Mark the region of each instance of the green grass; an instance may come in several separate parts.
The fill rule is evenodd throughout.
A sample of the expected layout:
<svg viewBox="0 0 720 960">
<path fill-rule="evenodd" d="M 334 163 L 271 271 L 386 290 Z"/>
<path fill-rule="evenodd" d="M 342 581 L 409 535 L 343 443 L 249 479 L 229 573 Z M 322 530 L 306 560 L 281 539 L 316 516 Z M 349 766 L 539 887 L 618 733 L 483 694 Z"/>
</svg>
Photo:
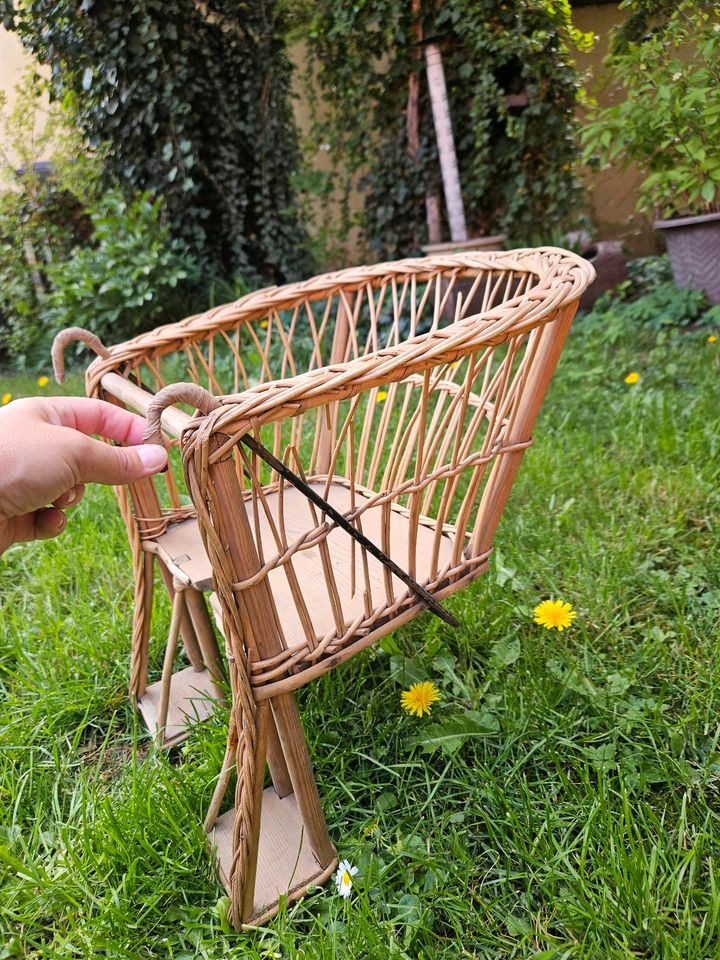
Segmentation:
<svg viewBox="0 0 720 960">
<path fill-rule="evenodd" d="M 328 821 L 341 855 L 361 867 L 350 902 L 341 901 L 331 885 L 286 910 L 264 930 L 243 937 L 227 931 L 222 890 L 214 878 L 200 823 L 225 747 L 222 723 L 204 725 L 171 757 L 153 751 L 126 702 L 132 596 L 130 563 L 124 533 L 110 490 L 91 490 L 60 541 L 16 547 L 1 560 L 0 721 L 0 957 L 65 958 L 458 958 L 671 958 L 701 960 L 719 955 L 720 660 L 718 653 L 720 478 L 717 386 L 720 344 L 707 344 L 707 331 L 649 333 L 637 328 L 606 330 L 599 319 L 577 322 L 499 531 L 491 573 L 449 602 L 462 624 L 457 632 L 427 616 L 300 693 L 300 701 Z M 451 752 L 427 752 L 421 743 L 430 723 L 467 709 L 480 713 L 483 732 Z M 430 720 L 411 719 L 399 711 L 401 665 L 436 680 L 444 696 Z M 549 595 L 571 601 L 579 615 L 570 630 L 557 634 L 532 624 L 532 608 Z M 159 604 L 151 668 L 159 671 L 167 609 Z M 0 375 L 0 392 L 32 393 L 34 381 Z M 631 368 L 642 374 L 636 387 L 622 383 Z"/>
</svg>

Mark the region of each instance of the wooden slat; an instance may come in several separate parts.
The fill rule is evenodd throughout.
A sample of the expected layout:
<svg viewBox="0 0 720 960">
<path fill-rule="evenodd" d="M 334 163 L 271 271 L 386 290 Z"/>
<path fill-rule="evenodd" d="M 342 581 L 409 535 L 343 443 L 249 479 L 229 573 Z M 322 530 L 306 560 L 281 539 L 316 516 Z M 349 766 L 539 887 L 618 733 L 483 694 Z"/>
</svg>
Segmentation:
<svg viewBox="0 0 720 960">
<path fill-rule="evenodd" d="M 170 682 L 170 694 L 163 746 L 167 748 L 177 745 L 186 739 L 193 725 L 208 718 L 214 710 L 214 701 L 222 696 L 221 690 L 213 683 L 212 678 L 206 670 L 198 672 L 191 666 L 174 673 Z M 162 682 L 158 681 L 148 686 L 143 696 L 138 702 L 138 708 L 151 735 L 155 736 L 157 732 L 162 688 Z"/>
<path fill-rule="evenodd" d="M 249 922 L 255 924 L 264 923 L 278 912 L 280 896 L 286 895 L 290 902 L 304 896 L 310 885 L 322 885 L 338 864 L 336 856 L 325 866 L 320 865 L 313 854 L 306 830 L 294 796 L 279 798 L 271 786 L 263 792 L 260 825 L 259 849 L 254 901 Z M 220 876 L 223 884 L 230 893 L 229 878 L 233 854 L 232 839 L 235 811 L 231 809 L 218 818 L 209 839 L 217 853 Z"/>
<path fill-rule="evenodd" d="M 149 404 L 154 399 L 154 395 L 126 379 L 114 373 L 107 373 L 102 377 L 101 382 L 103 390 L 120 400 L 129 407 L 142 415 L 146 415 Z M 191 420 L 190 416 L 177 408 L 170 406 L 163 411 L 162 418 L 163 429 L 170 435 L 179 438 L 183 430 Z"/>
</svg>

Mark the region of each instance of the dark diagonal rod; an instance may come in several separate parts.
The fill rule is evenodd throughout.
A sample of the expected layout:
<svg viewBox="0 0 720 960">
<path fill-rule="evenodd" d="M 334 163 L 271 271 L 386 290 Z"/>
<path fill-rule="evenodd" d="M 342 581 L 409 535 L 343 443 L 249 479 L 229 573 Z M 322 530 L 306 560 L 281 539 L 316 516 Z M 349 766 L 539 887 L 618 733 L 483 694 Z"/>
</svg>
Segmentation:
<svg viewBox="0 0 720 960">
<path fill-rule="evenodd" d="M 375 544 L 356 528 L 338 511 L 281 461 L 249 434 L 245 434 L 239 439 L 253 451 L 275 471 L 297 489 L 348 534 L 414 592 L 431 611 L 451 626 L 458 627 L 460 623 L 434 597 L 403 570 Z"/>
</svg>

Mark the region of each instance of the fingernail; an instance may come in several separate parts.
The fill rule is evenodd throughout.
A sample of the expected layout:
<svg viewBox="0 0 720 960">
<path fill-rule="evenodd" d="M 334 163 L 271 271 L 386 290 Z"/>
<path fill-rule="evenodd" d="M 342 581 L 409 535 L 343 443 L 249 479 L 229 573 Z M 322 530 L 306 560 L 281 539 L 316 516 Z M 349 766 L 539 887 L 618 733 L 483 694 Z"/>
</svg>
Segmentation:
<svg viewBox="0 0 720 960">
<path fill-rule="evenodd" d="M 68 494 L 67 503 L 68 507 L 69 506 L 73 504 L 75 502 L 76 498 L 76 492 L 77 491 L 73 490 Z"/>
<path fill-rule="evenodd" d="M 165 450 L 162 446 L 155 444 L 146 444 L 136 447 L 138 455 L 141 461 L 146 468 L 155 472 L 166 466 L 167 462 L 167 454 Z"/>
</svg>

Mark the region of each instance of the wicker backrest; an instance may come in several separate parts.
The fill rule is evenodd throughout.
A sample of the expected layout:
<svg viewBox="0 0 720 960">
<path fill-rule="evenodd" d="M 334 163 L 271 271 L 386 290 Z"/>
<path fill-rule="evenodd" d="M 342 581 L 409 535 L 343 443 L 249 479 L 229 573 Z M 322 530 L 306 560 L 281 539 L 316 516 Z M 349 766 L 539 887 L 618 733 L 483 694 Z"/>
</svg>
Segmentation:
<svg viewBox="0 0 720 960">
<path fill-rule="evenodd" d="M 185 473 L 209 554 L 228 638 L 248 665 L 248 679 L 258 698 L 295 688 L 344 659 L 418 612 L 418 598 L 385 570 L 379 574 L 368 555 L 246 447 L 242 438 L 250 433 L 333 504 L 434 595 L 446 596 L 484 571 L 499 518 L 581 294 L 592 277 L 592 268 L 574 255 L 548 249 L 385 264 L 260 294 L 259 299 L 214 313 L 226 325 L 211 331 L 208 317 L 190 322 L 194 336 L 181 340 L 177 324 L 151 357 L 124 348 L 132 372 L 151 371 L 162 383 L 162 350 L 169 344 L 188 358 L 194 381 L 219 389 L 217 338 L 222 337 L 234 359 L 231 376 L 245 380 L 248 366 L 234 339 L 241 329 L 264 354 L 257 379 L 241 393 L 218 397 L 214 409 L 195 419 L 183 438 Z M 299 349 L 305 350 L 305 371 L 298 371 Z M 257 634 L 261 611 L 267 621 Z"/>
<path fill-rule="evenodd" d="M 246 395 L 258 409 L 271 400 L 278 382 L 315 372 L 314 385 L 322 392 L 328 367 L 386 353 L 390 364 L 399 348 L 425 352 L 429 334 L 436 349 L 451 335 L 456 347 L 480 325 L 488 342 L 505 340 L 511 327 L 517 338 L 507 347 L 519 360 L 520 335 L 546 320 L 559 305 L 577 297 L 592 276 L 591 266 L 559 250 L 546 249 L 415 259 L 341 271 L 296 284 L 254 292 L 236 301 L 108 348 L 107 355 L 91 364 L 86 375 L 88 395 L 108 395 L 100 380 L 110 371 L 143 385 L 151 393 L 174 381 L 187 381 L 202 385 L 218 397 Z M 396 388 L 386 399 L 375 394 L 362 401 L 363 425 L 354 425 L 358 448 L 355 482 L 373 487 L 381 472 L 403 468 L 403 463 L 388 463 L 389 451 L 377 452 L 381 444 L 370 444 L 378 427 L 385 437 L 397 427 L 397 407 L 407 400 L 406 419 L 423 388 L 419 369 L 410 394 Z M 495 394 L 500 385 L 492 381 L 501 353 L 471 361 L 467 350 L 430 390 L 435 404 L 442 393 L 447 404 L 469 377 L 473 385 L 470 407 Z M 312 457 L 304 466 L 312 473 L 326 470 L 346 412 L 337 406 L 322 412 L 326 424 L 317 426 Z M 188 504 L 172 470 L 157 482 L 157 505 L 151 511 L 146 504 L 144 514 L 173 516 Z M 278 452 L 289 438 L 279 429 L 273 446 Z M 345 456 L 340 451 L 334 470 L 345 470 Z M 306 429 L 300 420 L 292 425 L 296 437 Z M 156 523 L 139 523 L 151 532 L 158 529 Z M 450 416 L 458 417 L 460 401 L 456 401 Z M 478 314 L 482 318 L 470 323 L 467 318 Z M 486 374 L 492 378 L 482 387 Z"/>
<path fill-rule="evenodd" d="M 509 253 L 456 255 L 439 258 L 413 259 L 345 270 L 293 284 L 256 291 L 234 302 L 155 330 L 109 348 L 107 357 L 91 365 L 88 371 L 89 392 L 95 392 L 101 375 L 111 369 L 142 381 L 153 393 L 169 382 L 190 381 L 204 386 L 214 394 L 226 396 L 257 386 L 393 347 L 422 333 L 441 328 L 479 311 L 491 319 L 499 317 L 505 304 L 532 287 L 540 290 L 550 282 L 557 286 L 552 252 L 539 257 L 537 251 L 514 251 Z M 538 299 L 525 301 L 520 308 L 526 320 L 532 321 L 539 305 Z M 338 327 L 345 331 L 349 321 L 349 337 L 339 339 Z M 573 276 L 571 283 L 581 282 L 581 276 Z"/>
</svg>

